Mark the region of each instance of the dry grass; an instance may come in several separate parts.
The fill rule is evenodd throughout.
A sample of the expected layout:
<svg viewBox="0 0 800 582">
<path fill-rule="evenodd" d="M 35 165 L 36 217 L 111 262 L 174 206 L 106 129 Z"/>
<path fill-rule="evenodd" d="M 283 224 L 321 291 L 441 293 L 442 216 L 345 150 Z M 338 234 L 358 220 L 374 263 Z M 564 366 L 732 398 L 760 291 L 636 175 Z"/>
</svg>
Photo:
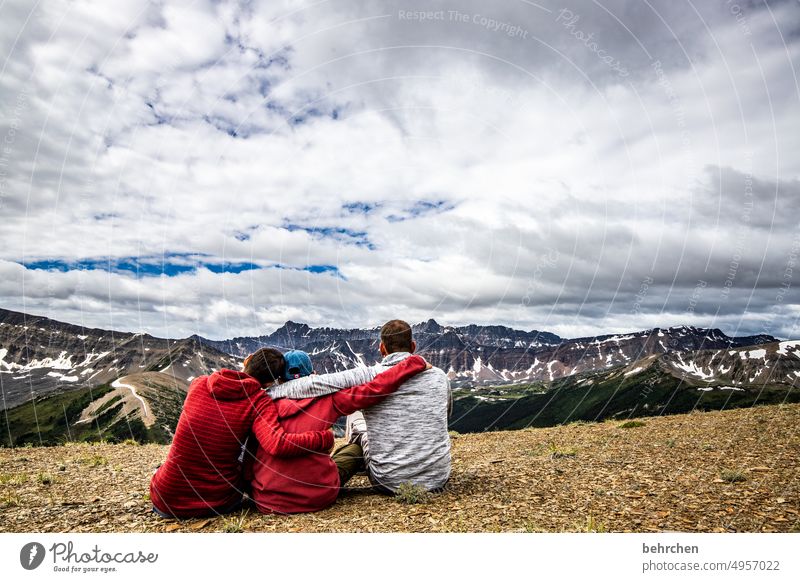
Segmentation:
<svg viewBox="0 0 800 582">
<path fill-rule="evenodd" d="M 620 431 L 619 422 L 575 424 L 544 429 L 453 435 L 453 475 L 445 493 L 427 496 L 422 503 L 408 503 L 367 492 L 365 478 L 358 476 L 333 507 L 314 514 L 281 516 L 242 512 L 229 516 L 181 522 L 166 521 L 152 514 L 147 493 L 150 474 L 165 458 L 167 447 L 155 445 L 77 445 L 49 448 L 0 449 L 0 531 L 4 532 L 285 531 L 334 532 L 401 531 L 424 532 L 649 531 L 800 531 L 800 404 L 645 419 L 647 425 Z M 721 472 L 733 466 L 746 480 L 724 478 Z M 56 476 L 48 485 L 38 475 Z M 107 463 L 83 461 L 97 458 Z"/>
<path fill-rule="evenodd" d="M 577 451 L 572 447 L 564 447 L 556 444 L 555 442 L 551 442 L 548 446 L 548 454 L 551 459 L 571 458 L 577 456 Z"/>
<path fill-rule="evenodd" d="M 619 428 L 624 429 L 629 429 L 642 427 L 647 425 L 645 422 L 636 420 L 632 420 L 623 423 L 619 425 Z"/>
<path fill-rule="evenodd" d="M 740 470 L 723 470 L 720 475 L 721 479 L 727 482 L 731 483 L 735 483 L 742 482 L 748 480 L 744 472 Z"/>
<path fill-rule="evenodd" d="M 96 467 L 103 466 L 108 464 L 108 459 L 104 456 L 97 454 L 93 454 L 82 457 L 78 459 L 79 463 L 86 465 L 90 467 Z"/>
<path fill-rule="evenodd" d="M 425 488 L 411 483 L 402 483 L 398 489 L 394 500 L 400 503 L 411 505 L 425 503 L 431 496 Z"/>
</svg>

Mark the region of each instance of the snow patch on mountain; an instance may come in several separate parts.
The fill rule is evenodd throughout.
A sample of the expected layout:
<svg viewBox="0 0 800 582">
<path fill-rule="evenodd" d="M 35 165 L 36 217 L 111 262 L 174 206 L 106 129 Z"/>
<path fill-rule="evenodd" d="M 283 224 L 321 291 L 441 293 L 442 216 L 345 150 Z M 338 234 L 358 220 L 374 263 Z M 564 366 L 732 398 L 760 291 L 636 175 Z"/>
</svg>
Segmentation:
<svg viewBox="0 0 800 582">
<path fill-rule="evenodd" d="M 65 370 L 70 370 L 74 367 L 71 361 L 73 355 L 67 355 L 67 351 L 61 351 L 57 358 L 44 358 L 40 360 L 34 359 L 26 364 L 21 364 L 14 362 L 6 362 L 5 358 L 8 353 L 8 349 L 2 348 L 0 351 L 0 367 L 4 367 L 7 371 L 16 370 L 25 370 L 27 371 L 42 368 Z"/>
<path fill-rule="evenodd" d="M 683 357 L 679 353 L 677 357 L 678 361 L 675 366 L 694 376 L 698 377 L 704 380 L 711 379 L 713 378 L 713 374 L 707 372 L 698 366 L 694 361 L 684 362 Z"/>
<path fill-rule="evenodd" d="M 787 341 L 780 342 L 778 348 L 777 353 L 781 355 L 789 355 L 789 350 L 791 349 L 794 355 L 800 358 L 800 340 L 793 340 Z"/>
<path fill-rule="evenodd" d="M 56 378 L 60 381 L 69 382 L 77 382 L 80 378 L 77 376 L 69 376 L 53 371 L 47 372 L 47 376 Z"/>
</svg>

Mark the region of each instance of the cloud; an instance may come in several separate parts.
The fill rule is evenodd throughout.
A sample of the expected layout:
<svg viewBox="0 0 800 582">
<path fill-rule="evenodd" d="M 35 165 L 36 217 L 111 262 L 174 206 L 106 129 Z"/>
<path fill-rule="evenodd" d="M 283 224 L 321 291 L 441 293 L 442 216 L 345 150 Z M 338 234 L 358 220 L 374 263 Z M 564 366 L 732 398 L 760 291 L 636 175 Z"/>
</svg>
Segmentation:
<svg viewBox="0 0 800 582">
<path fill-rule="evenodd" d="M 800 189 L 800 134 L 796 3 L 659 5 L 619 0 L 604 3 L 368 2 L 302 4 L 289 8 L 274 2 L 113 3 L 48 0 L 40 3 L 7 2 L 1 6 L 4 67 L 0 80 L 0 205 L 0 304 L 63 319 L 171 335 L 199 332 L 216 338 L 266 332 L 290 318 L 317 325 L 372 326 L 392 317 L 453 323 L 500 323 L 576 336 L 681 323 L 721 327 L 731 333 L 762 332 L 765 320 L 775 336 L 797 336 L 798 299 L 792 264 L 800 234 L 795 216 Z"/>
</svg>

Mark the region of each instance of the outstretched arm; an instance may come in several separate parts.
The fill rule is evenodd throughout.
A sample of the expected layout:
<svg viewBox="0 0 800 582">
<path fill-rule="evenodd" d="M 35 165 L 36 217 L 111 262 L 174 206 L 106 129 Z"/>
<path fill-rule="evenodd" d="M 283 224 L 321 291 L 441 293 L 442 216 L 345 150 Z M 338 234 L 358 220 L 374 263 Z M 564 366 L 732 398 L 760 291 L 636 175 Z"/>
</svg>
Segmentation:
<svg viewBox="0 0 800 582">
<path fill-rule="evenodd" d="M 344 389 L 367 383 L 377 376 L 380 370 L 376 367 L 362 367 L 352 369 L 334 373 L 318 375 L 312 375 L 292 380 L 276 386 L 270 387 L 267 392 L 275 400 L 282 398 L 297 399 L 310 398 L 328 395 Z"/>
<path fill-rule="evenodd" d="M 429 365 L 421 356 L 412 355 L 378 375 L 371 381 L 355 387 L 342 390 L 332 396 L 334 406 L 338 413 L 344 416 L 379 403 L 395 391 L 407 380 L 426 369 Z"/>
<path fill-rule="evenodd" d="M 320 431 L 310 431 L 299 433 L 287 433 L 282 426 L 279 421 L 275 404 L 269 396 L 262 394 L 255 403 L 256 415 L 253 425 L 253 432 L 259 443 L 269 454 L 282 457 L 300 456 L 312 452 L 326 452 L 333 447 L 333 434 L 330 430 Z"/>
</svg>

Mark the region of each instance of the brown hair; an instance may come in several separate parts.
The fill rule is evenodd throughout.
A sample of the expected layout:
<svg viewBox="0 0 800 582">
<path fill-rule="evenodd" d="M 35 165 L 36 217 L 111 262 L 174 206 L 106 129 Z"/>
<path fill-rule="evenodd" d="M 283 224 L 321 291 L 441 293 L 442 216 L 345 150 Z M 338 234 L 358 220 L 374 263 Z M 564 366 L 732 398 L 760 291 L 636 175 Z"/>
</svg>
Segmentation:
<svg viewBox="0 0 800 582">
<path fill-rule="evenodd" d="M 285 366 L 285 361 L 281 352 L 273 348 L 261 348 L 255 352 L 245 360 L 244 372 L 258 380 L 263 385 L 269 384 L 283 377 Z"/>
<path fill-rule="evenodd" d="M 412 331 L 410 325 L 404 321 L 395 319 L 388 322 L 383 325 L 380 332 L 380 339 L 388 353 L 401 352 L 412 352 Z"/>
</svg>

